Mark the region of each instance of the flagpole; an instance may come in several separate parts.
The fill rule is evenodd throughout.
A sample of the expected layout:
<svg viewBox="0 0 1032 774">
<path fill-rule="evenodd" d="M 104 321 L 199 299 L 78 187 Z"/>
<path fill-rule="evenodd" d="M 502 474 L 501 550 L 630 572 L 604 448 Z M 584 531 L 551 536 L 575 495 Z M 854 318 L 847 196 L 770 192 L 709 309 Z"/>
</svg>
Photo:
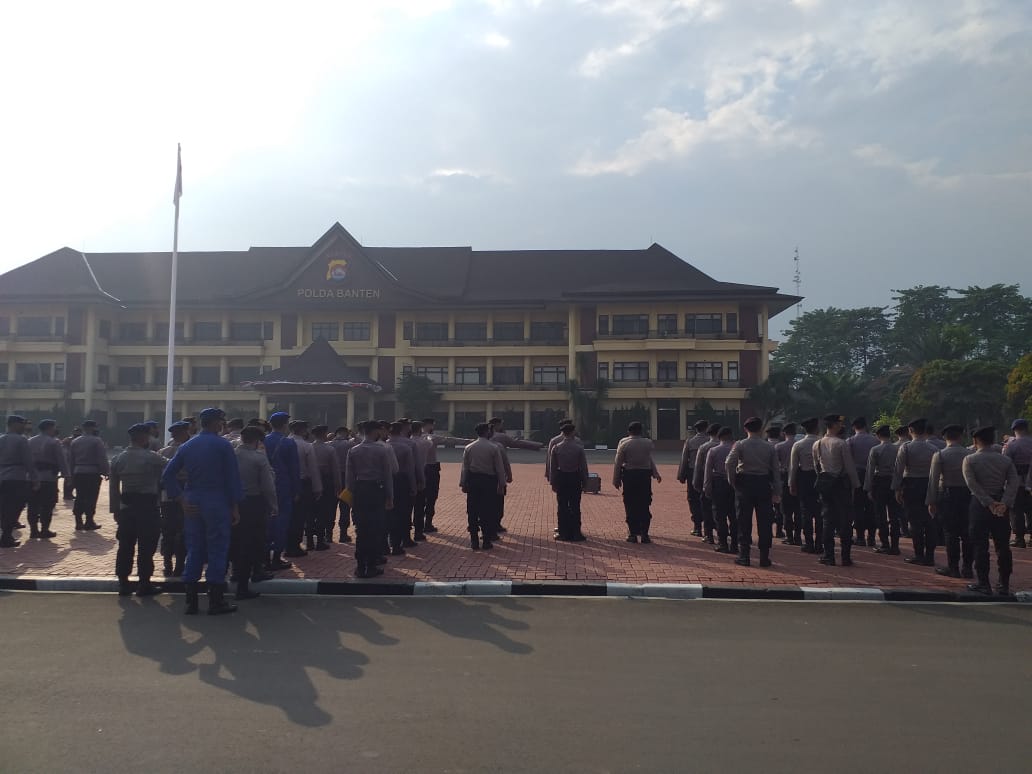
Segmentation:
<svg viewBox="0 0 1032 774">
<path fill-rule="evenodd" d="M 167 429 L 173 422 L 173 396 L 176 329 L 178 246 L 178 236 L 180 205 L 179 203 L 182 191 L 181 146 L 177 146 L 177 169 L 176 184 L 174 194 L 174 224 L 173 245 L 171 263 L 171 274 L 168 335 L 168 348 L 165 405 L 165 433 L 166 441 L 170 440 L 170 434 Z"/>
</svg>

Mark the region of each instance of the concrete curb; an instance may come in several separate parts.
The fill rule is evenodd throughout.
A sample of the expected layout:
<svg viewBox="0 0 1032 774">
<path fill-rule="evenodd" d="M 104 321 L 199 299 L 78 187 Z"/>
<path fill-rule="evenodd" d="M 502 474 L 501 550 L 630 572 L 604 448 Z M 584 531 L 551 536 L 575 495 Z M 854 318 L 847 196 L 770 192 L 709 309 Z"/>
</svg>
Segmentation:
<svg viewBox="0 0 1032 774">
<path fill-rule="evenodd" d="M 882 589 L 867 587 L 789 587 L 705 586 L 701 584 L 597 582 L 481 580 L 430 582 L 397 581 L 327 580 L 300 578 L 296 579 L 275 579 L 253 584 L 254 589 L 270 595 L 470 597 L 544 596 L 650 598 L 690 600 L 705 599 L 903 602 L 918 603 L 961 602 L 1009 602 L 1032 603 L 1032 591 L 1021 591 L 1007 597 L 982 595 L 963 591 L 908 589 Z M 95 592 L 115 592 L 118 588 L 117 580 L 107 577 L 25 576 L 0 576 L 0 591 Z M 183 593 L 183 583 L 177 579 L 160 583 L 166 592 Z"/>
</svg>

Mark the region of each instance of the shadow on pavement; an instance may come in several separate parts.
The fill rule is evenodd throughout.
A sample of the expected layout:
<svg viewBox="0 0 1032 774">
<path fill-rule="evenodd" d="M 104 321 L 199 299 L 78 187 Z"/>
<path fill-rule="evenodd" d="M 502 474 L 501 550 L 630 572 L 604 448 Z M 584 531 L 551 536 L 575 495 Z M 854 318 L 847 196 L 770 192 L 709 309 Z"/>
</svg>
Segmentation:
<svg viewBox="0 0 1032 774">
<path fill-rule="evenodd" d="M 894 606 L 902 610 L 935 617 L 952 619 L 978 623 L 1011 625 L 1023 627 L 1032 627 L 1032 616 L 1028 615 L 1030 608 L 1019 603 L 988 605 L 983 603 L 966 605 L 902 603 Z"/>
</svg>

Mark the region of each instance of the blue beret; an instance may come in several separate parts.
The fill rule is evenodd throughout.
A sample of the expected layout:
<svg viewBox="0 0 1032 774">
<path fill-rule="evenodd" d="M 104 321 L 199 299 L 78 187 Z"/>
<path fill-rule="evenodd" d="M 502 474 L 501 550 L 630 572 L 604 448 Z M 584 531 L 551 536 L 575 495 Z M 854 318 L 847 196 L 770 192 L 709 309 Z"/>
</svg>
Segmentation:
<svg viewBox="0 0 1032 774">
<path fill-rule="evenodd" d="M 150 435 L 150 428 L 144 423 L 137 423 L 129 427 L 128 432 L 130 436 L 145 434 Z"/>
<path fill-rule="evenodd" d="M 289 413 L 285 412 L 274 412 L 269 418 L 270 421 L 274 420 L 283 419 L 289 419 L 290 417 Z"/>
<path fill-rule="evenodd" d="M 26 423 L 27 421 L 25 418 L 19 415 L 12 415 L 7 416 L 7 423 L 10 424 L 21 422 L 22 423 Z"/>
<path fill-rule="evenodd" d="M 1020 429 L 1027 429 L 1029 425 L 1028 420 L 1022 418 L 1018 418 L 1013 421 L 1011 425 L 1011 429 L 1012 431 Z"/>
<path fill-rule="evenodd" d="M 148 420 L 144 422 L 143 423 L 143 424 L 151 428 L 160 426 L 158 422 L 154 420 Z"/>
<path fill-rule="evenodd" d="M 187 429 L 190 427 L 190 423 L 183 420 L 180 420 L 173 423 L 169 426 L 168 431 L 171 432 L 174 430 L 183 429 Z"/>
<path fill-rule="evenodd" d="M 198 418 L 202 421 L 206 421 L 214 419 L 221 419 L 225 417 L 225 412 L 221 409 L 213 407 L 209 407 L 201 411 Z"/>
<path fill-rule="evenodd" d="M 45 419 L 38 423 L 38 427 L 41 431 L 57 425 L 56 420 L 52 419 Z"/>
</svg>

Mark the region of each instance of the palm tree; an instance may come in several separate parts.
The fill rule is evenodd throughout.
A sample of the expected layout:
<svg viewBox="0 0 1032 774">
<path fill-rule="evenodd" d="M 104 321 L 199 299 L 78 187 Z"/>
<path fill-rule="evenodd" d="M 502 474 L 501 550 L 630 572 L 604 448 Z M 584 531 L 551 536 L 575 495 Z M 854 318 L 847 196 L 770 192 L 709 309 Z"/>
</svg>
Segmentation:
<svg viewBox="0 0 1032 774">
<path fill-rule="evenodd" d="M 788 371 L 772 371 L 766 381 L 749 389 L 749 399 L 761 413 L 765 425 L 778 418 L 787 415 L 792 409 L 795 403 L 793 379 Z"/>
</svg>

